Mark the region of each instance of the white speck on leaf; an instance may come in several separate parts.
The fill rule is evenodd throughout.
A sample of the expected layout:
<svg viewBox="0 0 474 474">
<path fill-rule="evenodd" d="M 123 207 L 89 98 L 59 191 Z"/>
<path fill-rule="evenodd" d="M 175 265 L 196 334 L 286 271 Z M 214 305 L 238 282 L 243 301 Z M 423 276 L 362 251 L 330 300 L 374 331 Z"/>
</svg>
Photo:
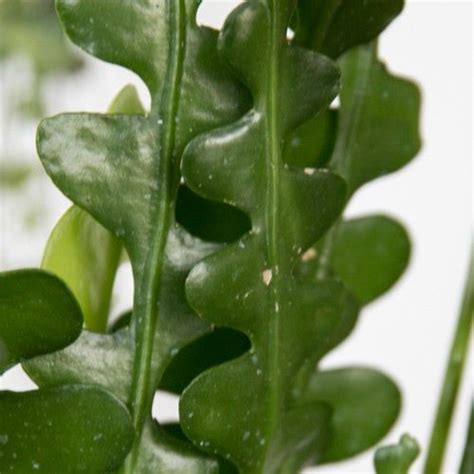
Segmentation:
<svg viewBox="0 0 474 474">
<path fill-rule="evenodd" d="M 262 279 L 265 285 L 268 286 L 270 285 L 272 278 L 273 274 L 271 269 L 267 269 L 262 272 Z"/>
<path fill-rule="evenodd" d="M 307 262 L 315 258 L 317 254 L 315 249 L 314 248 L 309 248 L 301 257 L 301 259 L 303 262 Z"/>
</svg>

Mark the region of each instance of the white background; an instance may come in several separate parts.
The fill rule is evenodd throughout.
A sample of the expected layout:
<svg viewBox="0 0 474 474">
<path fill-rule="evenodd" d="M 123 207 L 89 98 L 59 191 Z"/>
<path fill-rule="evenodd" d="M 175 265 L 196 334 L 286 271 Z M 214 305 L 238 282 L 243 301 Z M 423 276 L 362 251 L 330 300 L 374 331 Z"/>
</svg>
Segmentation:
<svg viewBox="0 0 474 474">
<path fill-rule="evenodd" d="M 401 172 L 367 185 L 356 196 L 347 211 L 350 216 L 382 211 L 397 217 L 405 223 L 411 233 L 414 249 L 409 269 L 395 289 L 366 309 L 353 336 L 323 361 L 325 366 L 364 364 L 375 366 L 391 374 L 403 388 L 404 404 L 401 417 L 386 441 L 395 442 L 406 430 L 418 439 L 425 453 L 436 402 L 459 305 L 469 255 L 472 215 L 472 2 L 439 1 L 407 1 L 405 11 L 387 30 L 380 41 L 380 53 L 392 71 L 417 80 L 423 90 L 422 132 L 424 147 L 416 160 Z M 21 193 L 0 193 L 0 267 L 4 269 L 39 264 L 42 249 L 52 226 L 69 205 L 39 170 L 38 175 Z M 145 102 L 149 102 L 148 94 L 140 80 L 124 69 L 90 59 L 85 70 L 73 78 L 59 77 L 49 80 L 44 89 L 49 114 L 74 110 L 104 111 L 118 89 L 126 83 L 136 83 Z M 27 156 L 33 155 L 35 122 L 23 123 L 6 113 L 8 101 L 14 100 L 15 91 L 8 86 L 11 82 L 28 84 L 28 66 L 18 57 L 1 68 L 0 102 L 2 106 L 0 146 L 3 155 L 21 151 Z M 466 380 L 463 386 L 443 473 L 456 473 L 464 440 L 472 385 L 472 350 Z M 346 463 L 304 471 L 308 473 L 372 473 L 372 451 Z M 199 13 L 199 21 L 218 27 L 237 0 L 204 1 Z M 125 267 L 120 270 L 114 303 L 116 311 L 129 305 L 131 300 L 131 285 L 129 269 Z M 17 368 L 0 377 L 0 388 L 23 390 L 32 385 Z M 156 415 L 161 419 L 172 419 L 177 416 L 176 399 L 161 395 L 156 399 Z M 25 223 L 32 200 L 42 219 L 32 227 Z M 423 454 L 413 469 L 414 473 L 421 472 Z"/>
</svg>

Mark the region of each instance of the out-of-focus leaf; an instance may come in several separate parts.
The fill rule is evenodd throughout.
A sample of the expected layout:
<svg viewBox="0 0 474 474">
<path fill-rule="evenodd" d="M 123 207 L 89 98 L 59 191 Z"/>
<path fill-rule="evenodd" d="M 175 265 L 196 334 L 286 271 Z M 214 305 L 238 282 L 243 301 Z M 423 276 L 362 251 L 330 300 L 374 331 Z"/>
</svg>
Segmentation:
<svg viewBox="0 0 474 474">
<path fill-rule="evenodd" d="M 56 73 L 75 71 L 83 64 L 82 59 L 67 43 L 65 36 L 56 18 L 54 6 L 54 0 L 1 0 L 0 5 L 0 60 L 13 56 L 22 56 L 31 64 L 32 76 L 30 87 L 18 105 L 18 110 L 26 115 L 41 116 L 43 112 L 43 103 L 41 95 L 42 81 L 45 76 Z"/>
<path fill-rule="evenodd" d="M 338 125 L 338 135 L 330 167 L 346 179 L 350 195 L 358 188 L 369 181 L 397 170 L 411 161 L 420 149 L 419 123 L 420 107 L 420 91 L 414 83 L 390 74 L 382 63 L 377 58 L 375 45 L 369 45 L 357 48 L 347 53 L 341 61 L 342 86 L 340 98 L 341 102 Z"/>
<path fill-rule="evenodd" d="M 358 299 L 361 304 L 366 305 L 389 290 L 398 280 L 405 270 L 408 264 L 411 250 L 410 240 L 406 231 L 402 225 L 392 218 L 381 215 L 376 215 L 341 221 L 332 237 L 332 244 L 327 264 L 329 273 L 342 281 Z M 298 266 L 298 272 L 303 279 L 316 278 L 318 269 L 324 256 L 324 247 L 320 244 L 305 254 Z"/>
<path fill-rule="evenodd" d="M 331 264 L 335 272 L 359 300 L 362 304 L 366 304 L 387 291 L 399 278 L 407 267 L 410 255 L 410 241 L 408 235 L 403 226 L 393 219 L 379 215 L 349 220 L 344 222 L 338 230 L 331 256 Z"/>
<path fill-rule="evenodd" d="M 378 474 L 408 474 L 410 467 L 417 457 L 420 451 L 417 441 L 406 433 L 400 439 L 399 444 L 385 446 L 377 449 L 375 454 L 374 461 L 376 472 Z"/>
<path fill-rule="evenodd" d="M 470 414 L 464 450 L 460 467 L 459 474 L 472 474 L 474 471 L 474 405 L 471 405 L 471 409 Z"/>
<path fill-rule="evenodd" d="M 98 332 L 102 332 L 106 330 L 109 313 L 113 284 L 119 263 L 122 246 L 119 240 L 84 211 L 76 206 L 72 206 L 56 225 L 47 243 L 42 262 L 42 268 L 52 272 L 62 278 L 68 285 L 80 303 L 87 329 Z M 109 114 L 144 114 L 144 109 L 133 86 L 125 86 L 114 100 L 109 109 Z"/>
<path fill-rule="evenodd" d="M 366 450 L 375 444 L 388 433 L 398 416 L 401 404 L 401 397 L 398 387 L 389 377 L 373 369 L 357 367 L 339 369 L 323 371 L 316 371 L 312 376 L 308 386 L 302 398 L 307 401 L 322 401 L 328 403 L 332 408 L 330 444 L 323 453 L 320 461 L 325 463 L 338 461 L 348 458 Z"/>
<path fill-rule="evenodd" d="M 33 168 L 31 165 L 16 163 L 12 160 L 3 160 L 0 163 L 0 188 L 11 189 L 15 189 L 19 188 L 25 184 L 28 179 L 32 174 Z"/>
<path fill-rule="evenodd" d="M 130 416 L 125 406 L 109 393 L 96 387 L 82 385 L 72 386 L 61 387 L 20 393 L 8 392 L 0 392 L 0 472 L 20 474 L 40 472 L 74 474 L 84 472 L 92 474 L 101 474 L 118 469 L 129 449 L 133 439 L 133 428 Z M 73 417 L 73 413 L 81 415 Z"/>
<path fill-rule="evenodd" d="M 79 336 L 82 325 L 82 316 L 79 306 L 71 293 L 61 280 L 50 274 L 37 270 L 19 270 L 0 274 L 0 373 L 22 360 L 61 349 L 71 343 Z"/>
<path fill-rule="evenodd" d="M 330 57 L 336 58 L 349 49 L 372 40 L 377 37 L 402 10 L 405 1 L 401 0 L 298 0 L 298 8 L 293 20 L 293 26 L 295 33 L 294 42 L 305 47 L 309 47 Z"/>
</svg>

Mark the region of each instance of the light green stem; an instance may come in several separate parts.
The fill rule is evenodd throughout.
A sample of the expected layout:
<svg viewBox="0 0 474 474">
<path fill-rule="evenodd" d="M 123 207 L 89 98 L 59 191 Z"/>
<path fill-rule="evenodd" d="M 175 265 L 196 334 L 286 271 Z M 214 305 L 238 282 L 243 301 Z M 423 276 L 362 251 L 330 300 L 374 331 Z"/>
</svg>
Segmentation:
<svg viewBox="0 0 474 474">
<path fill-rule="evenodd" d="M 424 474 L 437 474 L 441 472 L 446 446 L 458 392 L 467 355 L 472 327 L 472 321 L 474 306 L 474 251 L 471 251 L 471 255 L 470 266 L 457 326 L 452 344 L 436 415 L 431 436 L 428 452 L 424 468 Z"/>
</svg>

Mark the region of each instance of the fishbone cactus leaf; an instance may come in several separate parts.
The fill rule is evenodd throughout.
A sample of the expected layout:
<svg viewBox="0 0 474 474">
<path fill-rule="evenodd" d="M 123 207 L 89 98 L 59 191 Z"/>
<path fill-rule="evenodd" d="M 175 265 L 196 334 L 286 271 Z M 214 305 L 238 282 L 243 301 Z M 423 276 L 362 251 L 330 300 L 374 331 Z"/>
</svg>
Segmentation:
<svg viewBox="0 0 474 474">
<path fill-rule="evenodd" d="M 16 363 L 29 358 L 61 349 L 72 343 L 79 336 L 82 325 L 82 315 L 79 306 L 71 293 L 61 280 L 51 274 L 38 270 L 19 270 L 0 273 L 0 374 Z"/>
<path fill-rule="evenodd" d="M 65 385 L 54 389 L 43 389 L 20 393 L 0 391 L 0 471 L 21 474 L 33 472 L 53 472 L 76 473 L 80 472 L 101 473 L 119 468 L 133 441 L 133 429 L 128 409 L 114 396 L 98 387 Z M 82 325 L 82 315 L 78 304 L 63 282 L 51 274 L 37 270 L 22 270 L 0 273 L 0 373 L 15 363 L 45 353 L 59 350 L 74 341 L 79 335 Z M 71 420 L 70 411 L 75 410 L 81 414 Z"/>
<path fill-rule="evenodd" d="M 298 7 L 293 23 L 295 34 L 294 40 L 296 44 L 311 48 L 332 58 L 336 58 L 347 50 L 372 40 L 377 37 L 402 10 L 404 2 L 403 0 L 298 0 Z"/>
<path fill-rule="evenodd" d="M 85 472 L 95 474 L 114 471 L 119 468 L 132 443 L 133 437 L 133 429 L 129 413 L 125 406 L 109 393 L 95 386 L 79 385 L 67 385 L 60 387 L 19 393 L 9 392 L 0 392 L 0 471 L 20 474 L 42 472 L 59 472 L 69 474 Z M 80 413 L 80 416 L 71 416 L 71 413 Z"/>
<path fill-rule="evenodd" d="M 243 113 L 248 103 L 248 95 L 228 74 L 217 56 L 215 31 L 196 25 L 197 0 L 77 1 L 57 0 L 57 9 L 69 37 L 78 45 L 98 58 L 124 66 L 136 72 L 147 84 L 152 99 L 151 112 L 147 115 L 66 114 L 45 120 L 38 130 L 38 150 L 45 168 L 59 188 L 78 205 L 87 211 L 122 241 L 131 260 L 135 286 L 132 327 L 108 337 L 112 347 L 121 336 L 130 355 L 126 373 L 132 374 L 130 383 L 116 391 L 126 395 L 137 437 L 123 469 L 123 473 L 142 472 L 213 472 L 217 467 L 215 461 L 195 454 L 195 450 L 172 439 L 151 419 L 151 406 L 160 378 L 173 355 L 183 346 L 209 330 L 209 325 L 195 317 L 185 301 L 183 283 L 189 268 L 215 248 L 191 236 L 175 222 L 175 205 L 180 176 L 179 165 L 184 146 L 196 135 L 234 120 Z M 93 368 L 84 379 L 100 379 L 104 368 Z M 72 352 L 91 335 L 86 332 Z M 90 353 L 91 362 L 98 360 Z"/>
<path fill-rule="evenodd" d="M 115 236 L 96 221 L 86 212 L 77 206 L 72 206 L 57 223 L 49 238 L 43 255 L 42 268 L 54 273 L 62 278 L 72 290 L 81 306 L 84 317 L 85 327 L 90 330 L 98 332 L 105 332 L 107 325 L 109 314 L 112 290 L 122 251 L 122 244 Z M 144 114 L 145 111 L 139 99 L 136 89 L 132 86 L 125 86 L 116 97 L 109 108 L 108 113 L 113 114 Z"/>
<path fill-rule="evenodd" d="M 404 434 L 400 439 L 398 444 L 385 446 L 378 448 L 375 454 L 374 461 L 377 474 L 408 474 L 410 467 L 419 455 L 420 450 L 417 441 L 408 434 Z"/>
<path fill-rule="evenodd" d="M 330 103 L 338 91 L 338 69 L 324 56 L 287 45 L 286 33 L 293 6 L 292 1 L 252 0 L 238 7 L 227 20 L 220 37 L 221 52 L 236 73 L 252 92 L 254 103 L 252 110 L 235 123 L 199 137 L 190 143 L 183 158 L 183 175 L 188 187 L 205 197 L 234 205 L 250 215 L 252 227 L 239 241 L 212 255 L 193 268 L 186 282 L 186 292 L 191 305 L 202 317 L 218 326 L 225 326 L 244 332 L 250 339 L 251 349 L 238 358 L 203 373 L 184 391 L 180 406 L 181 424 L 186 434 L 205 451 L 222 455 L 236 464 L 241 473 L 293 472 L 321 454 L 331 411 L 326 403 L 320 401 L 297 404 L 292 389 L 304 364 L 314 364 L 327 352 L 346 337 L 355 324 L 358 305 L 342 284 L 331 280 L 303 285 L 294 278 L 293 267 L 305 250 L 326 231 L 337 218 L 345 201 L 345 183 L 331 172 L 293 168 L 283 163 L 284 139 L 297 127 Z M 260 52 L 258 56 L 253 53 L 257 46 Z"/>
<path fill-rule="evenodd" d="M 341 106 L 338 112 L 337 130 L 334 148 L 327 167 L 345 178 L 349 186 L 348 200 L 363 184 L 389 173 L 396 171 L 411 161 L 420 149 L 419 123 L 420 105 L 420 94 L 416 84 L 390 74 L 377 58 L 376 46 L 371 44 L 350 50 L 340 61 L 342 78 Z M 366 304 L 384 293 L 399 279 L 409 261 L 410 245 L 407 233 L 399 223 L 387 216 L 369 216 L 352 221 L 336 224 L 325 238 L 302 263 L 302 272 L 317 277 L 331 274 L 337 275 L 358 297 L 361 303 Z M 369 268 L 381 269 L 377 281 L 363 273 Z M 378 247 L 370 249 L 376 238 Z M 354 247 L 358 250 L 353 253 L 346 250 Z M 317 154 L 317 149 L 313 148 L 313 154 Z M 306 148 L 312 148 L 308 142 Z"/>
</svg>

